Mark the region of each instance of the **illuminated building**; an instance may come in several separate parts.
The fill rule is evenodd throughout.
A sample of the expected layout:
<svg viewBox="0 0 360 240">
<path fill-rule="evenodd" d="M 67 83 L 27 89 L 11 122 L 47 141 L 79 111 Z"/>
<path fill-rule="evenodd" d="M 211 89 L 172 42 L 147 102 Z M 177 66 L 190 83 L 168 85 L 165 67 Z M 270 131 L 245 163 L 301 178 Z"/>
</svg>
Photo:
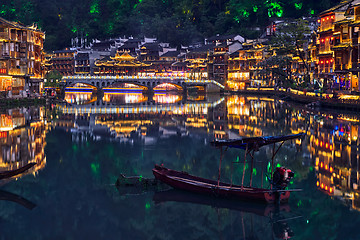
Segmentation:
<svg viewBox="0 0 360 240">
<path fill-rule="evenodd" d="M 360 4 L 354 0 L 349 1 L 343 1 L 339 4 L 321 13 L 318 20 L 320 24 L 317 37 L 317 44 L 319 49 L 318 58 L 318 77 L 324 79 L 324 85 L 331 83 L 334 89 L 354 90 L 359 91 L 359 34 Z"/>
<path fill-rule="evenodd" d="M 215 46 L 210 52 L 208 56 L 208 78 L 216 81 L 224 85 L 225 85 L 227 77 L 228 54 L 229 48 L 227 44 L 220 44 L 222 45 Z"/>
<path fill-rule="evenodd" d="M 107 56 L 104 57 L 95 61 L 94 74 L 97 75 L 103 75 L 110 76 L 119 75 L 132 76 L 137 75 L 140 71 L 149 66 L 149 65 L 140 62 L 136 60 L 136 58 L 127 53 L 126 52 L 121 54 L 119 53 L 120 52 L 116 53 L 115 57 Z"/>
<path fill-rule="evenodd" d="M 75 57 L 75 74 L 86 75 L 90 75 L 91 73 L 90 62 L 89 53 L 85 52 L 78 52 L 76 56 Z"/>
<path fill-rule="evenodd" d="M 318 22 L 321 23 L 317 33 L 317 44 L 319 49 L 318 56 L 318 79 L 324 79 L 324 83 L 326 86 L 328 81 L 333 78 L 334 74 L 334 65 L 338 67 L 335 70 L 339 72 L 340 71 L 345 71 L 347 67 L 344 65 L 342 65 L 342 61 L 340 57 L 334 55 L 334 51 L 333 47 L 340 49 L 342 48 L 337 44 L 341 43 L 339 31 L 335 33 L 334 23 L 338 23 L 343 20 L 346 20 L 344 15 L 345 11 L 348 6 L 343 2 L 338 5 L 321 13 L 320 13 Z"/>
<path fill-rule="evenodd" d="M 17 95 L 28 86 L 31 92 L 34 91 L 38 92 L 41 90 L 44 76 L 43 64 L 44 60 L 43 45 L 45 37 L 44 32 L 40 31 L 35 25 L 27 27 L 19 23 L 8 21 L 0 17 L 0 92 L 8 91 L 15 95 Z"/>
<path fill-rule="evenodd" d="M 216 45 L 210 44 L 201 47 L 195 48 L 189 51 L 186 55 L 187 69 L 188 73 L 187 74 L 190 79 L 207 79 L 208 75 L 208 52 Z"/>
<path fill-rule="evenodd" d="M 139 53 L 140 49 L 141 41 L 140 39 L 128 39 L 123 45 L 118 48 L 118 52 L 122 53 L 126 52 L 133 56 L 135 56 Z"/>
<path fill-rule="evenodd" d="M 49 58 L 48 63 L 47 65 L 48 67 L 47 71 L 57 70 L 62 76 L 73 76 L 75 71 L 75 58 L 76 52 L 77 51 L 73 50 L 66 49 L 64 50 L 53 51 L 53 52 L 50 59 Z"/>
<path fill-rule="evenodd" d="M 139 57 L 140 61 L 149 66 L 142 71 L 141 75 L 146 76 L 180 76 L 178 67 L 181 67 L 181 64 L 178 64 L 178 56 L 181 54 L 174 48 L 169 48 L 169 44 L 165 43 L 150 42 L 143 44 L 140 48 L 140 55 Z M 175 70 L 173 73 L 173 69 Z"/>
<path fill-rule="evenodd" d="M 262 67 L 258 64 L 265 59 L 265 49 L 263 45 L 256 41 L 252 40 L 242 44 L 241 49 L 238 50 L 230 55 L 228 59 L 228 69 L 227 86 L 232 90 L 239 90 L 243 89 L 247 86 L 251 86 L 262 85 L 268 86 L 271 84 L 262 80 L 267 78 L 260 74 Z"/>
</svg>

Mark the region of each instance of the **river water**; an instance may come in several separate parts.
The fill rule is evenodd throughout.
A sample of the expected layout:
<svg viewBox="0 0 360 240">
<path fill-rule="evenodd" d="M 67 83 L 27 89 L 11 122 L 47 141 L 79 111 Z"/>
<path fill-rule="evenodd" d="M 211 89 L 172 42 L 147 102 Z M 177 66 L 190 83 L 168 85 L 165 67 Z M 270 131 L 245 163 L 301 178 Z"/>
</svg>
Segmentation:
<svg viewBox="0 0 360 240">
<path fill-rule="evenodd" d="M 28 172 L 12 179 L 2 180 L 0 192 L 0 239 L 221 239 L 360 239 L 360 234 L 357 229 L 360 223 L 359 170 L 359 126 L 360 116 L 349 112 L 331 112 L 309 109 L 269 97 L 202 95 L 187 96 L 166 94 L 145 95 L 133 93 L 106 95 L 100 99 L 88 93 L 67 93 L 64 103 L 40 107 L 1 110 L 0 141 L 0 170 L 14 169 L 33 161 L 39 163 Z M 219 200 L 165 188 L 161 192 L 151 188 L 115 186 L 116 181 L 121 174 L 151 179 L 153 164 L 163 164 L 167 167 L 207 178 L 217 179 L 218 173 L 219 151 L 209 144 L 214 138 L 225 139 L 241 137 L 295 134 L 306 133 L 303 139 L 285 143 L 276 156 L 275 163 L 291 169 L 296 173 L 288 188 L 304 190 L 292 193 L 288 204 L 277 207 L 270 205 L 247 202 Z M 234 183 L 241 183 L 244 152 L 230 149 L 225 154 L 222 167 L 222 181 L 230 181 L 232 168 Z M 263 147 L 256 153 L 253 174 L 253 185 L 268 187 L 267 176 L 273 147 Z M 245 184 L 249 184 L 250 166 L 246 162 Z"/>
</svg>

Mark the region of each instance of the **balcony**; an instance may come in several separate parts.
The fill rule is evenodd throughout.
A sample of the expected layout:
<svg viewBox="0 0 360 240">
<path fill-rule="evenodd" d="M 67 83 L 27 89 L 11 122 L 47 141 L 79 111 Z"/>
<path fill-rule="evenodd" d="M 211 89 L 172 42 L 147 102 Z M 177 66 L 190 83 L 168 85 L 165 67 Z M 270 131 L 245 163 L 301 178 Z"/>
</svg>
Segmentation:
<svg viewBox="0 0 360 240">
<path fill-rule="evenodd" d="M 0 39 L 10 40 L 9 39 L 8 33 L 4 32 L 0 32 Z"/>
<path fill-rule="evenodd" d="M 8 73 L 9 75 L 18 76 L 23 76 L 27 74 L 27 67 L 15 67 L 17 68 L 13 68 L 9 69 Z"/>
<path fill-rule="evenodd" d="M 4 52 L 0 55 L 0 59 L 9 59 L 10 57 L 10 53 L 8 52 Z"/>
</svg>

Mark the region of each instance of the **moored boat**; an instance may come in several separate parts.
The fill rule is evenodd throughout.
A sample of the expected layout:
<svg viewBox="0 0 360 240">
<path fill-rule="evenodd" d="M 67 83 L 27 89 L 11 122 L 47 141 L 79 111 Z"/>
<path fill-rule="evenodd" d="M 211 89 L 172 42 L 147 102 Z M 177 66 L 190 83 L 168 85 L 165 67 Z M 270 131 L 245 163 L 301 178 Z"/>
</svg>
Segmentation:
<svg viewBox="0 0 360 240">
<path fill-rule="evenodd" d="M 233 140 L 217 140 L 212 142 L 213 146 L 221 148 L 221 154 L 219 166 L 219 172 L 218 181 L 203 178 L 191 175 L 187 173 L 169 169 L 163 166 L 155 165 L 154 169 L 152 170 L 155 178 L 175 188 L 192 192 L 211 195 L 224 198 L 231 198 L 264 202 L 273 203 L 280 203 L 287 202 L 290 196 L 290 192 L 295 191 L 299 191 L 299 189 L 287 190 L 287 185 L 295 174 L 290 170 L 282 167 L 278 167 L 273 172 L 273 161 L 276 154 L 281 147 L 284 141 L 298 138 L 304 135 L 302 134 L 298 134 L 294 135 L 273 137 L 261 137 L 245 138 Z M 270 144 L 274 144 L 273 153 L 271 164 L 272 165 L 271 170 L 270 189 L 264 188 L 258 188 L 252 187 L 252 173 L 250 180 L 250 186 L 244 186 L 244 181 L 246 158 L 247 154 L 251 156 L 251 163 L 253 160 L 254 152 L 259 150 L 259 148 Z M 220 181 L 220 177 L 223 147 L 233 147 L 243 149 L 245 150 L 245 156 L 242 181 L 241 185 L 235 185 L 231 183 L 225 183 Z M 276 151 L 275 149 L 275 143 L 281 142 L 281 144 Z"/>
</svg>

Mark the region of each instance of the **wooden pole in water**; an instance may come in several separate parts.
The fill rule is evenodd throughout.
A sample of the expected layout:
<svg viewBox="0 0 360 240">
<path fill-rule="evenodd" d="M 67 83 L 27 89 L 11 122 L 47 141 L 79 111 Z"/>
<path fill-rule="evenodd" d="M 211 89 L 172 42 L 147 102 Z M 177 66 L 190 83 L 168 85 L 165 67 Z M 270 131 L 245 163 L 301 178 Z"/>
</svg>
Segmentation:
<svg viewBox="0 0 360 240">
<path fill-rule="evenodd" d="M 245 155 L 243 167 L 243 172 L 242 179 L 241 188 L 243 189 L 244 178 L 245 174 L 246 160 L 248 148 L 248 143 L 246 146 Z"/>
<path fill-rule="evenodd" d="M 219 187 L 220 182 L 221 168 L 222 159 L 223 155 L 223 150 L 221 145 L 220 149 L 220 153 L 221 152 L 219 165 L 218 180 L 217 187 Z"/>
<path fill-rule="evenodd" d="M 252 153 L 252 155 L 250 152 L 251 160 L 251 172 L 250 175 L 251 173 L 250 178 L 250 188 L 252 185 L 253 174 L 254 162 L 254 149 Z"/>
</svg>

